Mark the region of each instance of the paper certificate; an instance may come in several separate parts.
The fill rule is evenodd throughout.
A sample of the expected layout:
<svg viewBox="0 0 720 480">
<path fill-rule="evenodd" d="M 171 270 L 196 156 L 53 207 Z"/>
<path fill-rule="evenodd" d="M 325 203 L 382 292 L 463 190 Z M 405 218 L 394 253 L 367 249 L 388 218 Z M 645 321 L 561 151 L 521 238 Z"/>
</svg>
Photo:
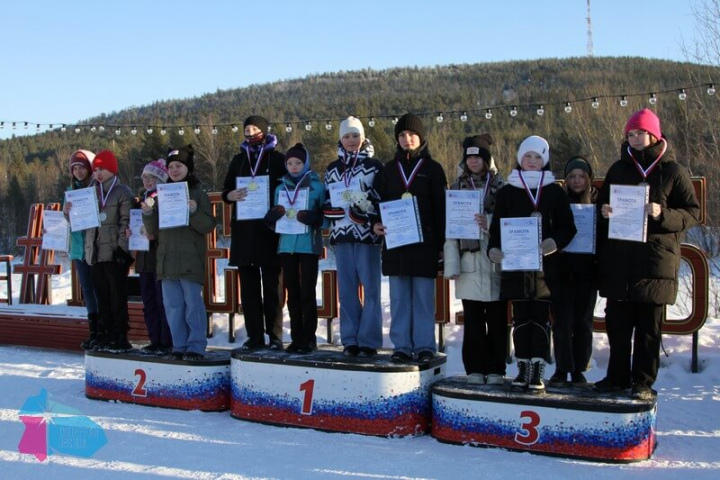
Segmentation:
<svg viewBox="0 0 720 480">
<path fill-rule="evenodd" d="M 381 220 L 386 229 L 385 242 L 387 250 L 410 244 L 421 243 L 423 238 L 416 198 L 412 198 L 402 199 L 380 203 L 380 210 Z"/>
<path fill-rule="evenodd" d="M 479 226 L 474 216 L 482 212 L 482 190 L 446 190 L 446 229 L 445 236 L 449 239 L 461 239 L 480 240 L 482 233 Z"/>
<path fill-rule="evenodd" d="M 41 248 L 45 250 L 53 250 L 57 251 L 68 252 L 70 240 L 70 234 L 69 225 L 62 211 L 53 211 L 45 210 L 43 213 L 43 229 L 42 244 Z"/>
<path fill-rule="evenodd" d="M 522 217 L 520 218 L 504 218 L 500 220 L 501 230 L 501 241 L 502 251 L 504 255 L 501 266 L 503 271 L 542 271 L 542 255 L 540 247 L 541 239 L 541 217 Z"/>
<path fill-rule="evenodd" d="M 332 207 L 337 208 L 343 208 L 345 211 L 345 216 L 341 219 L 335 221 L 335 226 L 343 226 L 351 224 L 348 214 L 353 196 L 357 196 L 362 192 L 360 184 L 360 179 L 357 177 L 353 177 L 347 187 L 343 181 L 330 183 L 329 186 L 330 198 Z"/>
<path fill-rule="evenodd" d="M 595 254 L 596 224 L 596 206 L 593 204 L 569 204 L 574 216 L 574 220 L 577 232 L 573 239 L 564 249 L 565 252 Z"/>
<path fill-rule="evenodd" d="M 269 185 L 270 183 L 268 175 L 259 175 L 254 177 L 236 177 L 236 188 L 243 188 L 247 189 L 247 195 L 242 201 L 236 202 L 236 220 L 248 220 L 263 219 L 265 215 L 270 208 L 270 190 Z"/>
<path fill-rule="evenodd" d="M 609 219 L 608 239 L 612 239 L 641 242 L 646 242 L 648 217 L 645 211 L 645 206 L 649 200 L 649 185 L 630 186 L 624 185 L 610 185 L 610 205 L 613 211 Z"/>
<path fill-rule="evenodd" d="M 284 190 L 281 190 L 278 197 L 278 205 L 282 205 L 287 213 L 276 222 L 275 229 L 276 233 L 285 234 L 303 234 L 308 233 L 308 226 L 302 223 L 297 220 L 297 213 L 301 210 L 308 210 L 309 189 L 305 188 L 297 191 L 297 196 L 292 206 Z"/>
<path fill-rule="evenodd" d="M 94 187 L 65 191 L 65 203 L 73 203 L 69 213 L 70 228 L 74 232 L 99 227 L 100 225 L 97 193 Z"/>
<path fill-rule="evenodd" d="M 157 197 L 159 212 L 159 229 L 187 226 L 189 225 L 189 192 L 187 182 L 177 182 L 179 183 L 159 184 L 157 187 Z"/>
<path fill-rule="evenodd" d="M 130 215 L 129 228 L 131 232 L 128 249 L 132 251 L 149 251 L 149 241 L 143 232 L 145 231 L 142 218 L 142 209 L 130 209 Z"/>
</svg>

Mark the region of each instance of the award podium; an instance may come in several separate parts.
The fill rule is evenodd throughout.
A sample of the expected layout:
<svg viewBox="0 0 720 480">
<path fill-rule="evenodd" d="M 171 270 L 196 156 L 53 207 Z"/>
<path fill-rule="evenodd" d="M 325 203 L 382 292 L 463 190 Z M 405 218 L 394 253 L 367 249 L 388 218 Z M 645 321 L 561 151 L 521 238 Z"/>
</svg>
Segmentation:
<svg viewBox="0 0 720 480">
<path fill-rule="evenodd" d="M 187 410 L 220 411 L 227 410 L 230 406 L 230 350 L 209 350 L 204 359 L 193 361 L 177 360 L 170 356 L 159 356 L 144 354 L 137 350 L 122 354 L 89 351 L 85 352 L 85 394 L 87 398 Z"/>
<path fill-rule="evenodd" d="M 445 376 L 446 356 L 440 353 L 428 364 L 413 362 L 398 364 L 389 362 L 391 351 L 383 350 L 373 357 L 345 357 L 339 347 L 322 346 L 316 351 L 305 355 L 291 354 L 266 350 L 250 353 L 233 350 L 231 365 L 231 415 L 238 419 L 284 426 L 304 427 L 322 430 L 380 436 L 407 436 L 424 434 L 430 427 L 431 407 L 430 386 Z"/>
<path fill-rule="evenodd" d="M 657 403 L 655 398 L 647 401 L 631 400 L 627 394 L 598 394 L 589 389 L 568 388 L 558 389 L 548 388 L 546 393 L 538 394 L 512 388 L 508 379 L 503 386 L 469 384 L 464 376 L 453 376 L 440 381 L 432 386 L 432 436 L 440 441 L 449 443 L 496 447 L 542 454 L 609 462 L 629 462 L 646 460 L 651 456 L 656 445 L 656 423 Z"/>
</svg>

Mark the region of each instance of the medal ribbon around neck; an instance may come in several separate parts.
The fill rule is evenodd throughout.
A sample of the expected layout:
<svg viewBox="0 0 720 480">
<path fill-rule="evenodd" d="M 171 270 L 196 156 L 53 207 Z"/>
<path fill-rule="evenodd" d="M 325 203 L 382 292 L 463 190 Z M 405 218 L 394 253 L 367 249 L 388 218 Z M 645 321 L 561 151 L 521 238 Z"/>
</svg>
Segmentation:
<svg viewBox="0 0 720 480">
<path fill-rule="evenodd" d="M 483 198 L 487 197 L 488 193 L 488 189 L 490 180 L 490 174 L 489 171 L 486 175 L 486 178 L 485 183 L 483 189 Z M 469 179 L 472 186 L 473 190 L 477 190 L 477 188 L 472 177 L 472 175 L 469 175 Z"/>
<path fill-rule="evenodd" d="M 286 184 L 283 185 L 289 204 L 293 207 L 299 193 L 299 188 L 302 182 L 307 175 L 311 172 L 309 171 L 304 174 L 296 184 L 293 192 L 292 199 L 289 191 Z"/>
<path fill-rule="evenodd" d="M 115 176 L 111 185 L 109 189 L 108 190 L 107 194 L 104 194 L 103 191 L 102 184 L 99 184 L 101 207 L 103 210 L 105 207 L 105 205 L 108 199 L 110 194 L 117 182 L 117 176 Z"/>
<path fill-rule="evenodd" d="M 662 138 L 663 144 L 663 148 L 660 154 L 655 161 L 651 163 L 647 169 L 643 169 L 639 162 L 637 161 L 632 153 L 632 150 L 630 146 L 627 147 L 627 151 L 634 163 L 638 171 L 642 177 L 644 182 L 646 181 L 647 177 L 656 167 L 664 155 L 667 149 L 667 142 Z"/>
<path fill-rule="evenodd" d="M 537 212 L 542 191 L 545 173 L 546 172 L 542 170 L 540 180 L 538 183 L 537 192 L 534 197 L 531 190 L 528 186 L 523 177 L 521 169 L 518 173 L 522 184 L 533 206 L 534 211 Z"/>
<path fill-rule="evenodd" d="M 357 162 L 359 155 L 359 150 L 354 154 L 354 158 L 351 166 L 348 173 L 348 166 L 347 155 L 345 155 L 344 162 L 345 167 L 343 171 L 343 182 L 346 188 L 348 188 L 351 182 L 352 178 L 352 172 Z"/>
<path fill-rule="evenodd" d="M 250 170 L 251 178 L 254 179 L 255 177 L 261 162 L 264 151 L 265 144 L 264 143 L 261 147 L 254 168 L 252 165 L 250 149 L 248 146 L 248 155 L 250 159 Z"/>
<path fill-rule="evenodd" d="M 417 174 L 420 167 L 424 163 L 424 158 L 421 158 L 416 165 L 411 173 L 409 180 L 405 174 L 400 162 L 397 162 L 396 164 L 402 180 L 405 187 L 406 192 L 409 192 L 410 187 L 414 180 Z"/>
</svg>

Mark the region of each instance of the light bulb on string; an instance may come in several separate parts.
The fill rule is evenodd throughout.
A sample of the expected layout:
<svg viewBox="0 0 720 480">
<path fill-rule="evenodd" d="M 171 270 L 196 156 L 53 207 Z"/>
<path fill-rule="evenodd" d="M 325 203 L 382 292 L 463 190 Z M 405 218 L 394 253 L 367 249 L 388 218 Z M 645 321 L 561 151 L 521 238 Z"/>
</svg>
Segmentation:
<svg viewBox="0 0 720 480">
<path fill-rule="evenodd" d="M 121 136 L 121 130 L 122 129 L 118 128 L 115 130 L 115 134 L 119 136 L 120 134 Z"/>
<path fill-rule="evenodd" d="M 493 115 L 492 110 L 490 109 L 486 109 L 485 116 L 486 119 L 488 120 L 492 119 Z"/>
<path fill-rule="evenodd" d="M 66 127 L 63 123 L 60 128 L 61 132 L 66 132 Z"/>
<path fill-rule="evenodd" d="M 572 109 L 572 104 L 571 106 L 570 102 L 566 102 L 564 107 L 564 111 L 567 113 L 571 113 L 573 108 Z"/>
<path fill-rule="evenodd" d="M 648 101 L 651 105 L 655 105 L 657 102 L 657 98 L 655 93 L 651 93 L 650 97 L 649 97 Z"/>
<path fill-rule="evenodd" d="M 311 131 L 312 129 L 312 127 L 311 122 L 307 121 L 306 120 L 305 126 L 305 130 L 307 131 Z"/>
<path fill-rule="evenodd" d="M 239 131 L 239 127 L 237 125 L 233 124 L 231 129 L 233 133 L 237 133 Z"/>
<path fill-rule="evenodd" d="M 439 112 L 437 116 L 436 115 L 436 120 L 438 123 L 442 123 L 444 121 L 444 117 L 442 112 Z"/>
<path fill-rule="evenodd" d="M 54 126 L 53 124 L 50 124 L 49 127 L 50 130 L 52 130 Z M 1 124 L 0 127 L 1 128 L 2 128 Z M 4 122 L 1 123 L 4 124 Z"/>
<path fill-rule="evenodd" d="M 393 125 L 397 124 L 399 120 L 397 116 L 394 116 L 392 120 Z"/>
<path fill-rule="evenodd" d="M 105 127 L 102 125 L 99 126 L 99 131 L 102 132 L 105 130 Z"/>
<path fill-rule="evenodd" d="M 194 133 L 197 135 L 199 135 L 201 131 L 199 126 L 197 124 L 194 129 Z"/>
<path fill-rule="evenodd" d="M 510 116 L 513 117 L 517 116 L 518 112 L 518 111 L 516 106 L 512 106 L 509 112 Z"/>
<path fill-rule="evenodd" d="M 161 127 L 160 134 L 163 136 L 165 136 L 167 132 L 165 128 L 166 127 Z"/>
<path fill-rule="evenodd" d="M 709 83 L 706 91 L 708 95 L 712 95 L 711 96 L 715 94 L 716 90 L 713 83 Z"/>
<path fill-rule="evenodd" d="M 15 130 L 16 128 L 16 122 L 12 122 L 12 129 Z"/>
<path fill-rule="evenodd" d="M 136 127 L 137 126 L 132 126 L 131 133 L 133 135 L 137 135 L 138 131 Z"/>
<path fill-rule="evenodd" d="M 36 124 L 36 132 L 39 132 L 40 130 L 40 124 Z"/>
<path fill-rule="evenodd" d="M 24 129 L 28 129 L 28 122 L 24 122 Z"/>
<path fill-rule="evenodd" d="M 153 132 L 153 128 L 151 127 L 147 127 L 146 131 L 148 134 L 152 134 Z"/>
<path fill-rule="evenodd" d="M 591 104 L 592 108 L 596 108 L 595 109 L 599 108 L 600 104 L 599 99 L 596 97 L 595 96 L 592 100 Z"/>
<path fill-rule="evenodd" d="M 678 97 L 679 100 L 684 101 L 687 99 L 687 93 L 686 93 L 684 88 L 679 90 Z"/>
<path fill-rule="evenodd" d="M 96 130 L 95 124 L 94 126 L 93 124 L 90 128 L 91 133 L 92 132 L 95 132 Z"/>
<path fill-rule="evenodd" d="M 4 129 L 4 125 L 5 123 L 4 121 L 0 121 L 0 129 Z M 52 124 L 51 127 L 52 129 Z"/>
<path fill-rule="evenodd" d="M 463 122 L 467 122 L 468 118 L 467 112 L 463 111 L 459 118 Z"/>
<path fill-rule="evenodd" d="M 372 116 L 368 122 L 368 124 L 371 128 L 374 127 L 375 127 L 376 123 L 374 116 L 373 118 Z"/>
<path fill-rule="evenodd" d="M 184 136 L 185 132 L 184 128 L 182 127 L 180 127 L 178 131 L 178 133 L 180 136 Z"/>
<path fill-rule="evenodd" d="M 328 120 L 325 126 L 326 130 L 330 131 L 333 128 L 331 122 Z"/>
<path fill-rule="evenodd" d="M 286 126 L 285 130 L 287 133 L 291 133 L 292 131 L 292 127 L 290 123 L 287 123 Z"/>
<path fill-rule="evenodd" d="M 543 105 L 538 105 L 536 112 L 538 116 L 543 116 L 545 112 Z"/>
<path fill-rule="evenodd" d="M 213 125 L 211 131 L 211 132 L 213 135 L 217 135 L 218 133 L 218 131 L 217 126 Z"/>
<path fill-rule="evenodd" d="M 80 127 L 76 127 L 74 130 L 76 134 L 79 134 L 81 132 L 81 128 Z"/>
<path fill-rule="evenodd" d="M 627 97 L 624 95 L 620 98 L 619 104 L 622 107 L 627 107 L 628 103 Z"/>
</svg>

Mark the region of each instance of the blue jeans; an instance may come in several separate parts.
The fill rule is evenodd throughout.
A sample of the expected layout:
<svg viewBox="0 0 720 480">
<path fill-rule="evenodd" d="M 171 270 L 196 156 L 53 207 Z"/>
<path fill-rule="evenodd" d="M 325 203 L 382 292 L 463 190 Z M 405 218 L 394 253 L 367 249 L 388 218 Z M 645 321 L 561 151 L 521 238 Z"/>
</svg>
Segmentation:
<svg viewBox="0 0 720 480">
<path fill-rule="evenodd" d="M 91 268 L 84 260 L 78 259 L 71 260 L 72 261 L 76 271 L 87 311 L 88 314 L 98 314 L 98 304 L 95 290 L 92 279 Z"/>
<path fill-rule="evenodd" d="M 207 344 L 206 334 L 207 322 L 207 314 L 202 295 L 202 284 L 183 279 L 175 280 L 163 279 L 161 282 L 165 311 L 171 333 L 174 352 L 188 352 L 204 354 Z"/>
<path fill-rule="evenodd" d="M 339 243 L 333 247 L 336 256 L 340 310 L 340 325 L 341 341 L 344 346 L 353 345 L 378 349 L 382 346 L 381 275 L 380 246 L 356 243 Z M 360 283 L 363 288 L 363 304 L 361 304 L 358 294 Z"/>
<path fill-rule="evenodd" d="M 434 309 L 435 285 L 435 279 L 422 277 L 396 276 L 389 276 L 391 318 L 390 337 L 395 350 L 410 355 L 425 351 L 436 352 Z"/>
</svg>

